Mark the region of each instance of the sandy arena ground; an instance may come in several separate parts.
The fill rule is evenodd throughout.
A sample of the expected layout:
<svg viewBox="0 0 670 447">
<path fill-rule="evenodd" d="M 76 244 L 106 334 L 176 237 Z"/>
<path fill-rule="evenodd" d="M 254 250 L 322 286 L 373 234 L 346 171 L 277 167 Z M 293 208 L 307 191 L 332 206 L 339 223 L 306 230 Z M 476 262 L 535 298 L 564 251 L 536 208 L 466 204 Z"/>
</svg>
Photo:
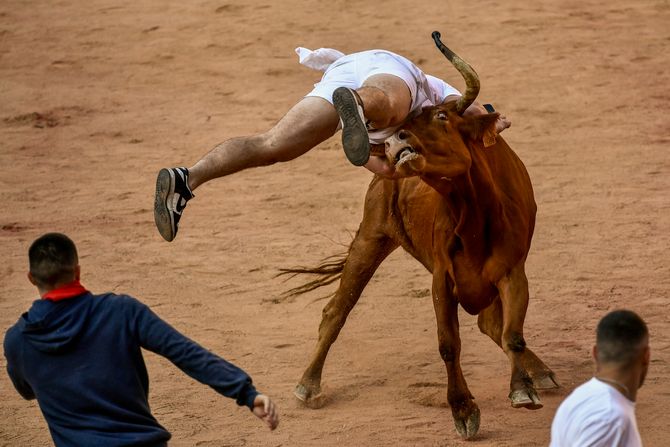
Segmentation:
<svg viewBox="0 0 670 447">
<path fill-rule="evenodd" d="M 638 395 L 637 415 L 645 446 L 668 446 L 670 319 L 666 304 L 670 295 L 670 118 L 670 4 L 668 0 L 480 1 L 357 2 L 348 0 L 200 0 L 192 2 L 111 0 L 34 2 L 6 0 L 0 3 L 0 189 L 3 204 L 0 213 L 0 327 L 4 333 L 37 295 L 25 277 L 28 245 L 48 230 L 66 232 L 79 246 L 84 284 L 95 292 L 122 291 L 138 297 L 185 334 L 246 369 L 260 389 L 276 398 L 282 417 L 279 429 L 269 433 L 249 412 L 189 378 L 163 358 L 146 354 L 151 381 L 151 404 L 157 418 L 173 433 L 172 446 L 547 446 L 551 419 L 562 398 L 592 374 L 590 354 L 596 321 L 609 310 L 627 306 L 647 320 L 652 334 L 652 363 L 647 382 Z M 329 405 L 319 410 L 305 409 L 291 394 L 315 343 L 323 299 L 334 287 L 289 301 L 275 302 L 282 291 L 298 284 L 273 277 L 280 267 L 312 264 L 345 248 L 362 217 L 362 201 L 372 174 L 348 164 L 340 149 L 339 134 L 294 162 L 245 172 L 204 185 L 189 206 L 176 242 L 164 243 L 154 227 L 152 209 L 155 177 L 160 167 L 192 164 L 219 141 L 267 129 L 319 79 L 319 74 L 298 64 L 294 47 L 333 47 L 346 52 L 383 47 L 407 56 L 427 71 L 463 88 L 463 81 L 432 44 L 430 32 L 440 29 L 445 42 L 475 67 L 482 81 L 481 102 L 491 102 L 514 122 L 504 135 L 529 168 L 539 207 L 535 237 L 527 265 L 532 299 L 525 325 L 528 344 L 555 370 L 563 388 L 541 395 L 546 407 L 535 412 L 511 409 L 507 398 L 509 365 L 503 353 L 477 329 L 475 317 L 462 314 L 463 369 L 483 414 L 479 436 L 471 443 L 458 439 L 446 401 L 446 371 L 439 356 L 428 272 L 399 250 L 380 267 L 349 319 L 326 364 L 323 381 Z M 36 403 L 21 400 L 4 373 L 0 375 L 0 446 L 50 446 L 50 435 Z"/>
</svg>

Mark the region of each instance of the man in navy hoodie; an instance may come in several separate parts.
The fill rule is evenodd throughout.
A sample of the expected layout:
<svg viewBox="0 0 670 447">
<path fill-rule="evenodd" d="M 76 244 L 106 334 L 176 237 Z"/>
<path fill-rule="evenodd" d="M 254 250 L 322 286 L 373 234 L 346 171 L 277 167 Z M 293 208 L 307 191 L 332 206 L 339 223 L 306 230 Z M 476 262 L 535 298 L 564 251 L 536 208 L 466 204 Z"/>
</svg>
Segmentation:
<svg viewBox="0 0 670 447">
<path fill-rule="evenodd" d="M 165 446 L 172 435 L 152 416 L 148 402 L 148 377 L 141 347 L 166 357 L 185 373 L 227 397 L 235 399 L 238 405 L 245 405 L 273 431 L 279 423 L 274 403 L 266 396 L 256 391 L 249 376 L 236 366 L 213 354 L 177 331 L 161 319 L 146 306 L 130 296 L 110 294 L 93 295 L 80 284 L 80 270 L 75 244 L 64 234 L 48 233 L 34 241 L 29 250 L 29 279 L 38 289 L 41 296 L 6 334 L 4 344 L 8 373 L 19 394 L 26 399 L 37 399 L 56 446 L 136 446 L 151 447 Z"/>
</svg>

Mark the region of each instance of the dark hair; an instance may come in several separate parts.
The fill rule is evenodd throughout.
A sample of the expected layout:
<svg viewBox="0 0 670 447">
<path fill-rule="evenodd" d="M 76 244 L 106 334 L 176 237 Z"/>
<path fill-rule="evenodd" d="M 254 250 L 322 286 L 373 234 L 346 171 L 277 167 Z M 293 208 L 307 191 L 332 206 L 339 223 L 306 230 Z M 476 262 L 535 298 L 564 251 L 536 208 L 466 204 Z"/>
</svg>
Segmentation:
<svg viewBox="0 0 670 447">
<path fill-rule="evenodd" d="M 31 245 L 29 249 L 29 260 L 30 272 L 32 276 L 39 285 L 46 286 L 52 286 L 64 282 L 69 282 L 74 280 L 75 267 L 78 265 L 78 258 L 77 251 L 73 241 L 65 235 L 60 233 L 47 233 L 35 240 Z"/>
<path fill-rule="evenodd" d="M 624 366 L 631 364 L 637 358 L 643 342 L 648 335 L 648 329 L 644 321 L 634 312 L 627 310 L 617 310 L 609 313 L 601 319 L 597 327 L 596 340 L 596 344 L 598 351 L 598 361 L 602 363 L 612 363 Z"/>
</svg>

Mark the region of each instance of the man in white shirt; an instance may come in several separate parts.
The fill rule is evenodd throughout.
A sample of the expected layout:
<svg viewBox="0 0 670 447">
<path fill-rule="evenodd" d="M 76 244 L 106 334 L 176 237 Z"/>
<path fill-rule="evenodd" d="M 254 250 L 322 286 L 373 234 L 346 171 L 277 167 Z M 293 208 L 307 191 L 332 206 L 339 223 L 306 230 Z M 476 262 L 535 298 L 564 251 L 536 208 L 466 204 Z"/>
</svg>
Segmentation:
<svg viewBox="0 0 670 447">
<path fill-rule="evenodd" d="M 635 403 L 638 389 L 642 386 L 647 372 L 650 358 L 649 335 L 647 327 L 643 320 L 634 312 L 626 310 L 617 310 L 606 315 L 598 324 L 593 354 L 596 364 L 596 373 L 593 378 L 575 389 L 560 405 L 553 420 L 551 431 L 551 447 L 637 447 L 642 445 L 635 416 Z"/>
</svg>

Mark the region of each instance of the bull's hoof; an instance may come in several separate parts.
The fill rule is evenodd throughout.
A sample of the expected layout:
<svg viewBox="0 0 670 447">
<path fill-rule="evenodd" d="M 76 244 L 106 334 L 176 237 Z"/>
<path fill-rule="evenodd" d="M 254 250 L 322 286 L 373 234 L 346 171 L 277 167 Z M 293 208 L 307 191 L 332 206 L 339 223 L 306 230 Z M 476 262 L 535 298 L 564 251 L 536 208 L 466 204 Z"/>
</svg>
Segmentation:
<svg viewBox="0 0 670 447">
<path fill-rule="evenodd" d="M 532 376 L 533 387 L 537 390 L 546 390 L 555 389 L 560 387 L 560 385 L 557 381 L 555 376 L 552 372 L 544 375 L 538 376 Z"/>
<path fill-rule="evenodd" d="M 477 434 L 480 424 L 480 411 L 478 407 L 475 407 L 471 414 L 466 418 L 458 419 L 460 418 L 454 418 L 455 426 L 456 430 L 461 437 L 466 440 L 471 439 Z"/>
<path fill-rule="evenodd" d="M 524 389 L 520 390 L 515 390 L 510 392 L 509 397 L 513 408 L 524 408 L 534 410 L 541 409 L 543 405 L 539 397 L 536 392 L 532 389 Z"/>
<path fill-rule="evenodd" d="M 325 396 L 318 391 L 315 394 L 313 391 L 309 390 L 302 384 L 297 384 L 294 390 L 294 394 L 298 400 L 299 400 L 307 407 L 313 409 L 317 409 L 321 408 L 326 405 L 327 401 Z"/>
</svg>

